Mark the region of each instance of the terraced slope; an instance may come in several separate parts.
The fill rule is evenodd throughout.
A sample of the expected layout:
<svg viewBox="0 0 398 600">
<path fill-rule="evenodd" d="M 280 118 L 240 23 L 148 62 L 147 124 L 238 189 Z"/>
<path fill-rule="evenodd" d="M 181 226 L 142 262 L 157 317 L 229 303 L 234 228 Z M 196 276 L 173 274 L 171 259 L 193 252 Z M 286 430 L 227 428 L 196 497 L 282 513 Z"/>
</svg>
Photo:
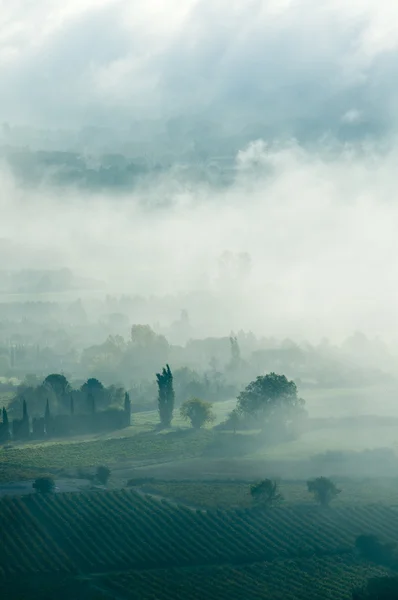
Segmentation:
<svg viewBox="0 0 398 600">
<path fill-rule="evenodd" d="M 318 558 L 351 552 L 356 536 L 362 533 L 373 533 L 388 540 L 398 540 L 398 512 L 391 508 L 378 506 L 362 507 L 346 507 L 333 510 L 282 508 L 259 511 L 250 510 L 197 512 L 143 497 L 129 490 L 109 492 L 69 493 L 44 497 L 38 495 L 16 498 L 5 498 L 0 501 L 0 529 L 3 533 L 0 548 L 0 577 L 7 578 L 37 573 L 102 573 L 119 570 L 172 568 L 205 565 L 238 565 L 279 559 L 304 558 L 315 554 Z"/>
</svg>

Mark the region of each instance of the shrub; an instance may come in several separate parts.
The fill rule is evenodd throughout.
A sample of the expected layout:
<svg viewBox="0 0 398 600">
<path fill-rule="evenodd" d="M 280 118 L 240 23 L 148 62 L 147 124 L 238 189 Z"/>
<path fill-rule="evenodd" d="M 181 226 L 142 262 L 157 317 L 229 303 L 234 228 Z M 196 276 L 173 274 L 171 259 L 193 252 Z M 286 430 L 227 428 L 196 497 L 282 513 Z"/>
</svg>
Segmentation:
<svg viewBox="0 0 398 600">
<path fill-rule="evenodd" d="M 55 483 L 52 477 L 38 477 L 31 486 L 39 493 L 50 493 L 54 491 L 55 487 Z"/>
<path fill-rule="evenodd" d="M 105 466 L 99 466 L 96 471 L 96 478 L 99 483 L 103 485 L 107 485 L 111 472 L 109 468 Z"/>
<path fill-rule="evenodd" d="M 355 547 L 356 549 L 362 557 L 373 562 L 386 565 L 392 565 L 394 561 L 394 552 L 396 545 L 395 543 L 381 543 L 377 536 L 370 534 L 357 536 L 355 543 Z"/>
<path fill-rule="evenodd" d="M 204 424 L 209 423 L 213 421 L 215 417 L 212 411 L 212 404 L 204 401 L 197 398 L 193 398 L 193 399 L 186 401 L 182 406 L 180 410 L 181 417 L 186 420 L 190 421 L 193 428 L 197 429 L 201 428 Z"/>
<path fill-rule="evenodd" d="M 251 485 L 250 489 L 250 493 L 253 499 L 257 504 L 270 505 L 280 501 L 284 498 L 282 496 L 278 491 L 278 486 L 277 482 L 269 479 L 266 479 L 262 481 Z"/>
<path fill-rule="evenodd" d="M 329 506 L 330 502 L 341 492 L 331 480 L 325 477 L 319 477 L 314 479 L 307 482 L 307 487 L 309 492 L 313 494 L 316 501 L 322 506 Z"/>
</svg>

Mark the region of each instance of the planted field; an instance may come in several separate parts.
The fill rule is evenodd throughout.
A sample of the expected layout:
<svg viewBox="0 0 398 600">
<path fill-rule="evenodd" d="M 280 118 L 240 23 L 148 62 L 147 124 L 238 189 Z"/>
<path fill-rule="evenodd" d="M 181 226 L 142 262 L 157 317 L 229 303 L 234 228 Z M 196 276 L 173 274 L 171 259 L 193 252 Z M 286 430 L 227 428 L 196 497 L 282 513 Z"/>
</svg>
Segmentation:
<svg viewBox="0 0 398 600">
<path fill-rule="evenodd" d="M 199 600 L 205 598 L 211 600 L 321 600 L 352 600 L 351 589 L 363 586 L 370 577 L 385 576 L 389 571 L 383 567 L 364 563 L 349 555 L 336 555 L 331 557 L 313 557 L 306 559 L 280 560 L 242 565 L 230 565 L 188 568 L 115 572 L 99 575 L 32 578 L 4 584 L 5 597 L 11 600 L 70 600 L 72 598 L 84 598 L 84 600 L 100 600 L 108 598 L 123 600 Z"/>
<path fill-rule="evenodd" d="M 0 501 L 0 530 L 4 533 L 0 550 L 0 575 L 6 577 L 48 572 L 93 573 L 121 570 L 224 564 L 236 564 L 292 558 L 350 553 L 356 536 L 363 533 L 373 533 L 387 540 L 398 540 L 398 511 L 387 507 L 346 507 L 330 510 L 321 510 L 317 508 L 277 508 L 266 511 L 247 510 L 198 512 L 143 497 L 131 491 L 124 490 L 112 492 L 69 493 L 46 496 L 35 495 L 18 498 L 5 498 Z"/>
<path fill-rule="evenodd" d="M 262 600 L 266 599 L 281 600 L 351 600 L 352 589 L 363 585 L 369 577 L 387 575 L 387 569 L 373 565 L 367 565 L 348 556 L 332 556 L 334 557 L 276 561 L 271 563 L 258 563 L 242 566 L 229 566 L 171 570 L 128 572 L 101 577 L 97 584 L 119 598 L 149 600 L 201 600 L 205 598 L 217 600 Z"/>
</svg>

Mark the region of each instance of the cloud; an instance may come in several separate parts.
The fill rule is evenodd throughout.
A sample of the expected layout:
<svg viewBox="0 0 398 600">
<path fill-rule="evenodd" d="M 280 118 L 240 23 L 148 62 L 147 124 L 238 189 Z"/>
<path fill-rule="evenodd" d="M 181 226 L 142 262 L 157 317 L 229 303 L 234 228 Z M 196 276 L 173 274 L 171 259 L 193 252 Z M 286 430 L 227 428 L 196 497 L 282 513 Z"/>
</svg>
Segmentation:
<svg viewBox="0 0 398 600">
<path fill-rule="evenodd" d="M 310 0 L 235 1 L 215 0 L 189 1 L 180 6 L 170 0 L 152 0 L 144 3 L 113 0 L 70 2 L 64 7 L 44 0 L 33 3 L 20 2 L 6 3 L 0 23 L 1 112 L 11 120 L 80 124 L 109 121 L 119 111 L 124 119 L 208 111 L 228 119 L 241 114 L 247 119 L 250 114 L 277 121 L 305 118 L 329 118 L 336 111 L 339 115 L 351 109 L 353 99 L 368 118 L 379 116 L 376 111 L 394 113 L 396 94 L 395 73 L 398 33 L 398 7 L 386 0 L 359 0 L 348 3 L 337 0 L 327 0 L 321 3 Z"/>
<path fill-rule="evenodd" d="M 185 182 L 172 171 L 147 187 L 114 199 L 111 194 L 85 195 L 76 190 L 21 190 L 11 176 L 1 172 L 0 239 L 12 241 L 11 261 L 24 266 L 71 266 L 95 277 L 107 279 L 111 287 L 154 294 L 205 288 L 217 293 L 224 310 L 218 326 L 227 332 L 240 326 L 274 334 L 310 337 L 312 332 L 337 337 L 355 329 L 391 336 L 396 316 L 397 275 L 393 260 L 398 250 L 394 225 L 398 216 L 394 200 L 397 195 L 396 166 L 398 4 L 382 0 L 325 0 L 243 1 L 210 0 L 179 2 L 153 0 L 143 3 L 119 0 L 58 3 L 40 0 L 33 3 L 22 2 L 4 3 L 0 11 L 0 111 L 4 120 L 60 127 L 116 123 L 122 127 L 146 117 L 156 118 L 210 116 L 228 134 L 248 126 L 253 139 L 237 153 L 235 184 L 221 190 Z M 219 277 L 217 260 L 226 251 L 249 254 L 252 267 L 245 279 L 231 282 Z M 332 141 L 343 127 L 371 134 L 372 141 L 351 146 Z M 317 142 L 311 145 L 299 140 L 314 129 Z M 271 132 L 267 137 L 257 130 L 257 123 L 265 123 Z M 285 141 L 298 130 L 298 141 Z"/>
</svg>

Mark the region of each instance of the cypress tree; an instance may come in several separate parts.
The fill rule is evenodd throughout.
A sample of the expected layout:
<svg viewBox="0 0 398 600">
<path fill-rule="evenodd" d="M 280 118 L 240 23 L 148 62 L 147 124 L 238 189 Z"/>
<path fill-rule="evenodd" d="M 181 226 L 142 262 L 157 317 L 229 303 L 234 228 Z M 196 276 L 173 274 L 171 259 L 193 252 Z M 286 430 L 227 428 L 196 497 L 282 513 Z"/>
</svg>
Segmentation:
<svg viewBox="0 0 398 600">
<path fill-rule="evenodd" d="M 9 426 L 9 423 L 7 411 L 5 407 L 3 407 L 2 412 L 2 414 L 3 426 L 7 428 L 8 430 Z"/>
<path fill-rule="evenodd" d="M 127 426 L 130 426 L 131 422 L 131 403 L 129 395 L 126 391 L 125 393 L 124 407 L 125 417 L 125 421 Z"/>
<path fill-rule="evenodd" d="M 94 395 L 90 393 L 91 394 L 88 394 L 89 407 L 93 415 L 96 411 L 96 404 Z"/>
<path fill-rule="evenodd" d="M 25 398 L 23 398 L 23 419 L 25 422 L 28 418 L 27 405 Z"/>
<path fill-rule="evenodd" d="M 165 368 L 162 369 L 162 373 L 157 373 L 156 375 L 158 387 L 158 407 L 161 425 L 164 427 L 170 427 L 173 415 L 175 394 L 174 396 L 173 381 L 173 376 L 168 363 Z"/>
<path fill-rule="evenodd" d="M 46 404 L 45 415 L 45 419 L 46 423 L 49 422 L 51 416 L 50 411 L 49 403 L 49 399 L 47 398 Z"/>
</svg>

